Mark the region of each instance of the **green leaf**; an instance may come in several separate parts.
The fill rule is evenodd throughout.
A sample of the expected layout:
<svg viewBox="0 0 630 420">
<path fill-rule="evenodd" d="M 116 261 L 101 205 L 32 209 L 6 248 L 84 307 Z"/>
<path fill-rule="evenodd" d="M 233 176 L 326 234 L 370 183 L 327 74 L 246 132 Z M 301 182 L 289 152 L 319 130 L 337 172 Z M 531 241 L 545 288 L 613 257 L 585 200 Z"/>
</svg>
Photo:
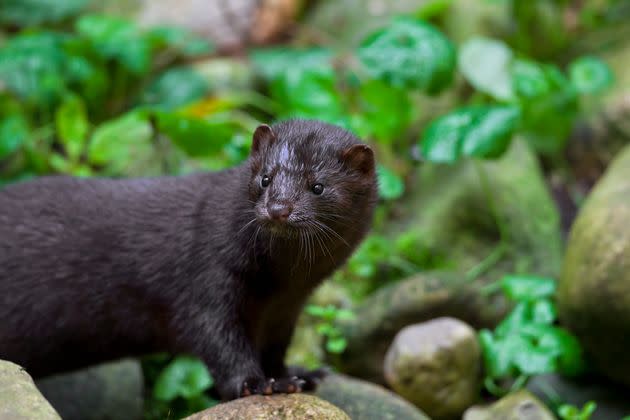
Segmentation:
<svg viewBox="0 0 630 420">
<path fill-rule="evenodd" d="M 516 373 L 516 360 L 518 356 L 529 344 L 526 339 L 517 334 L 510 334 L 504 337 L 499 338 L 495 336 L 488 330 L 481 330 L 479 334 L 480 343 L 483 350 L 485 368 L 487 376 L 494 378 L 506 378 Z"/>
<path fill-rule="evenodd" d="M 143 75 L 149 71 L 151 62 L 151 45 L 148 37 L 143 36 L 140 30 L 132 22 L 118 17 L 99 15 L 85 15 L 78 19 L 75 26 L 77 32 L 90 40 L 94 45 L 94 51 L 106 59 L 112 59 L 117 61 L 130 72 L 137 75 Z"/>
<path fill-rule="evenodd" d="M 422 154 L 429 161 L 437 162 L 452 163 L 464 156 L 493 159 L 501 156 L 509 146 L 512 137 L 520 121 L 520 112 L 517 107 L 509 106 L 472 106 L 458 109 L 433 121 L 425 131 L 422 140 Z"/>
<path fill-rule="evenodd" d="M 329 49 L 321 48 L 299 49 L 294 49 L 283 47 L 270 48 L 253 50 L 250 54 L 250 58 L 255 69 L 262 77 L 270 81 L 283 77 L 288 71 L 301 72 L 320 69 L 321 70 L 331 68 L 332 64 L 333 52 Z"/>
<path fill-rule="evenodd" d="M 213 381 L 204 363 L 194 357 L 179 356 L 166 367 L 157 378 L 154 389 L 154 397 L 160 400 L 167 401 L 171 401 L 177 397 L 190 398 L 197 396 L 212 386 Z"/>
<path fill-rule="evenodd" d="M 578 341 L 572 334 L 561 328 L 548 325 L 534 324 L 530 324 L 521 329 L 523 334 L 537 341 L 537 347 L 557 358 L 557 371 L 563 374 L 571 376 L 576 376 L 584 372 L 585 366 L 582 349 Z"/>
<path fill-rule="evenodd" d="M 191 157 L 201 157 L 215 155 L 221 153 L 226 145 L 230 142 L 235 133 L 238 128 L 232 121 L 218 118 L 216 119 L 203 119 L 185 115 L 178 113 L 158 112 L 156 114 L 158 130 L 169 137 L 175 145 Z"/>
<path fill-rule="evenodd" d="M 518 301 L 525 300 L 532 300 L 552 297 L 555 293 L 558 285 L 554 279 L 542 277 L 523 275 L 506 275 L 501 281 L 501 285 L 508 298 Z"/>
<path fill-rule="evenodd" d="M 326 308 L 321 306 L 315 305 L 307 305 L 305 308 L 306 313 L 312 316 L 317 317 L 322 317 L 324 316 L 326 312 Z"/>
<path fill-rule="evenodd" d="M 512 68 L 512 81 L 514 90 L 520 97 L 527 98 L 536 98 L 548 94 L 552 89 L 551 85 L 544 67 L 532 61 L 524 60 L 514 60 Z"/>
<path fill-rule="evenodd" d="M 410 123 L 412 106 L 405 90 L 388 85 L 379 80 L 373 79 L 361 85 L 359 92 L 359 105 L 366 124 L 369 130 L 380 142 L 387 143 L 391 143 L 402 135 Z"/>
<path fill-rule="evenodd" d="M 518 302 L 512 310 L 498 325 L 495 330 L 496 335 L 500 337 L 504 337 L 510 334 L 517 333 L 526 325 L 530 324 L 532 321 L 532 317 L 531 313 L 532 309 L 532 303 L 524 301 L 526 302 Z"/>
<path fill-rule="evenodd" d="M 570 79 L 573 85 L 578 92 L 584 94 L 596 94 L 605 90 L 611 86 L 614 81 L 614 76 L 609 66 L 599 58 L 591 56 L 586 56 L 577 59 L 569 65 L 569 73 Z"/>
<path fill-rule="evenodd" d="M 10 155 L 15 152 L 25 143 L 28 138 L 30 131 L 28 123 L 25 117 L 20 114 L 13 114 L 0 118 L 0 160 L 7 158 Z"/>
<path fill-rule="evenodd" d="M 456 62 L 455 46 L 438 29 L 426 22 L 408 17 L 401 17 L 396 19 L 387 27 L 371 34 L 362 42 L 358 51 L 358 56 L 368 73 L 394 86 L 406 88 L 416 88 L 431 94 L 438 93 L 450 85 L 453 79 Z"/>
<path fill-rule="evenodd" d="M 302 70 L 298 68 L 290 68 L 281 76 L 272 82 L 270 86 L 272 97 L 284 107 L 283 115 L 322 119 L 331 122 L 341 117 L 344 113 L 341 99 L 336 90 L 336 76 L 332 68 L 315 68 L 307 70 Z"/>
<path fill-rule="evenodd" d="M 64 75 L 65 65 L 67 57 L 63 50 L 64 35 L 48 32 L 21 34 L 13 37 L 0 48 L 0 79 L 4 87 L 15 94 L 20 98 L 38 105 L 50 105 L 59 98 L 66 89 Z"/>
<path fill-rule="evenodd" d="M 151 83 L 141 96 L 141 101 L 143 104 L 152 105 L 164 110 L 172 110 L 202 98 L 208 93 L 208 84 L 204 78 L 190 67 L 182 67 L 178 68 L 173 68 L 159 75 L 159 77 Z"/>
<path fill-rule="evenodd" d="M 404 184 L 401 178 L 396 174 L 382 165 L 377 164 L 377 172 L 379 196 L 385 200 L 395 200 L 399 198 L 403 195 L 405 188 Z"/>
<path fill-rule="evenodd" d="M 576 89 L 555 65 L 543 65 L 530 61 L 516 60 L 513 70 L 513 79 L 514 89 L 521 105 L 523 126 L 520 131 L 537 152 L 548 154 L 556 154 L 560 152 L 566 143 L 578 115 L 578 98 Z"/>
<path fill-rule="evenodd" d="M 556 321 L 557 317 L 557 312 L 556 305 L 549 299 L 541 299 L 533 302 L 532 311 L 532 319 L 534 323 L 543 324 L 547 324 L 551 325 Z"/>
<path fill-rule="evenodd" d="M 89 0 L 2 0 L 0 3 L 0 24 L 7 26 L 18 26 L 22 27 L 40 25 L 44 23 L 53 23 L 74 15 L 81 11 L 87 4 Z"/>
<path fill-rule="evenodd" d="M 530 376 L 539 374 L 556 372 L 557 368 L 557 356 L 554 352 L 541 348 L 535 346 L 525 339 L 521 345 L 519 351 L 514 354 L 514 363 L 519 372 Z"/>
<path fill-rule="evenodd" d="M 335 318 L 338 320 L 351 320 L 356 318 L 356 315 L 351 310 L 345 309 L 338 309 Z"/>
<path fill-rule="evenodd" d="M 86 143 L 89 126 L 84 103 L 78 96 L 68 95 L 64 100 L 55 113 L 55 119 L 57 134 L 67 154 L 71 161 L 76 162 L 80 157 L 83 152 Z"/>
<path fill-rule="evenodd" d="M 511 65 L 513 57 L 512 51 L 504 42 L 488 38 L 481 37 L 477 37 L 469 40 L 463 44 L 460 50 L 458 58 L 458 66 L 460 71 L 469 83 L 478 90 L 488 94 L 498 100 L 509 100 L 513 98 L 512 85 Z"/>
<path fill-rule="evenodd" d="M 153 146 L 151 142 L 152 128 L 146 117 L 137 112 L 131 112 L 101 125 L 94 130 L 89 143 L 87 156 L 90 164 L 107 166 L 109 173 L 118 174 L 122 173 L 138 159 L 148 156 L 153 152 Z"/>
<path fill-rule="evenodd" d="M 338 338 L 329 338 L 326 342 L 326 347 L 327 351 L 334 354 L 338 354 L 343 353 L 347 346 L 347 341 L 345 338 L 341 337 L 336 337 Z"/>
</svg>

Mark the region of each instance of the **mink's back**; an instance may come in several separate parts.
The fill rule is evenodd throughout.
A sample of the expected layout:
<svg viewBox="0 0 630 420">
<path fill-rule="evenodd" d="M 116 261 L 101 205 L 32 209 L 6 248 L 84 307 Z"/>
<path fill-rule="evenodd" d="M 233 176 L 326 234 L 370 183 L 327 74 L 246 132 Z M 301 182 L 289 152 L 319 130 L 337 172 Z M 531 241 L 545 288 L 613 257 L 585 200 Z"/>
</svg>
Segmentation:
<svg viewBox="0 0 630 420">
<path fill-rule="evenodd" d="M 179 177 L 166 177 L 128 180 L 82 179 L 67 177 L 43 177 L 31 182 L 13 184 L 0 191 L 0 324 L 0 359 L 8 359 L 28 367 L 31 374 L 37 376 L 74 367 L 113 358 L 144 353 L 163 346 L 161 334 L 175 296 L 181 296 L 185 286 L 171 281 L 183 272 L 199 270 L 191 265 L 190 255 L 200 234 L 210 235 L 206 243 L 217 243 L 224 235 L 225 223 L 215 223 L 215 218 L 203 219 L 204 231 L 199 233 L 200 213 L 226 216 L 232 195 L 236 193 L 239 167 L 227 171 Z M 37 360 L 47 360 L 50 366 L 39 366 Z M 111 348 L 110 341 L 115 339 L 117 348 Z M 210 267 L 213 261 L 204 261 Z"/>
</svg>

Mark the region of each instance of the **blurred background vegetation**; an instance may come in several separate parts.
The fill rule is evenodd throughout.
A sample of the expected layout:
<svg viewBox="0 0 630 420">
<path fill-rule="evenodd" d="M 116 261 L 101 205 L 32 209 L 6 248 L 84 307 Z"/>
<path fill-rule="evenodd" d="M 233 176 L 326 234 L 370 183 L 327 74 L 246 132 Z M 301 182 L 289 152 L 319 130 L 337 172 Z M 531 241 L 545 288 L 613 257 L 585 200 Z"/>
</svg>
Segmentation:
<svg viewBox="0 0 630 420">
<path fill-rule="evenodd" d="M 630 69 L 630 1 L 600 0 L 249 1 L 209 1 L 201 11 L 193 2 L 143 2 L 71 0 L 3 0 L 0 4 L 0 185 L 48 174 L 121 177 L 178 174 L 231 167 L 247 158 L 253 129 L 260 123 L 291 117 L 316 118 L 349 128 L 371 144 L 377 151 L 380 199 L 373 231 L 342 271 L 309 304 L 295 341 L 315 339 L 316 346 L 292 349 L 291 361 L 312 366 L 326 362 L 355 375 L 351 361 L 364 348 L 356 315 L 388 288 L 408 278 L 435 272 L 460 273 L 456 290 L 472 285 L 480 300 L 468 308 L 480 333 L 486 366 L 486 392 L 501 394 L 539 373 L 562 371 L 576 375 L 584 370 L 580 346 L 571 335 L 557 325 L 554 297 L 565 235 L 584 198 L 630 134 Z M 167 411 L 183 415 L 214 404 L 204 393 L 213 381 L 198 360 L 161 355 L 144 361 L 148 392 L 146 418 L 162 418 Z M 540 364 L 521 363 L 509 351 L 518 337 L 518 350 L 539 357 Z M 535 338 L 546 334 L 554 344 L 540 349 Z"/>
</svg>

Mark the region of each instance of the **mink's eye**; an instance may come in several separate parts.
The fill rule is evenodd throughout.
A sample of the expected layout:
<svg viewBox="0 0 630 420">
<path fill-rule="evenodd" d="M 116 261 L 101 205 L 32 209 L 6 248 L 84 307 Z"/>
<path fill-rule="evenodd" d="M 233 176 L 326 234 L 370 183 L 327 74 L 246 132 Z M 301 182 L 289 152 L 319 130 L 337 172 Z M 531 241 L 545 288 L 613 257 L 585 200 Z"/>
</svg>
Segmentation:
<svg viewBox="0 0 630 420">
<path fill-rule="evenodd" d="M 269 186 L 269 185 L 271 181 L 270 177 L 266 175 L 263 175 L 260 183 L 261 187 L 265 188 L 265 187 Z"/>
<path fill-rule="evenodd" d="M 317 195 L 321 195 L 322 194 L 324 190 L 324 186 L 323 185 L 318 183 L 318 184 L 313 185 L 312 190 L 313 193 Z"/>
</svg>

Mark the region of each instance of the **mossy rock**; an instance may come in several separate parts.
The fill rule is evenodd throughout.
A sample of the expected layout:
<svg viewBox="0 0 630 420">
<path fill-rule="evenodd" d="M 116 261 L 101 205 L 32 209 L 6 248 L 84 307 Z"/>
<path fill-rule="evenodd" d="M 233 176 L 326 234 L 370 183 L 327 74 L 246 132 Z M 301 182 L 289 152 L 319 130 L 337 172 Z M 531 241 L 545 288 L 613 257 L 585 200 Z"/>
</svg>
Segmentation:
<svg viewBox="0 0 630 420">
<path fill-rule="evenodd" d="M 630 346 L 630 147 L 626 147 L 612 163 L 583 206 L 571 231 L 563 271 L 559 285 L 558 298 L 559 315 L 563 324 L 576 334 L 598 368 L 612 379 L 630 386 L 630 355 L 627 350 Z"/>
<path fill-rule="evenodd" d="M 331 420 L 350 420 L 347 414 L 330 403 L 311 395 L 302 394 L 263 396 L 259 395 L 242 398 L 215 406 L 186 418 L 186 420 L 241 420 L 245 419 L 268 420 L 291 420 L 295 419 L 314 420 L 326 419 Z"/>
<path fill-rule="evenodd" d="M 428 163 L 423 165 L 410 188 L 412 192 L 403 204 L 404 210 L 399 219 L 406 221 L 399 226 L 398 232 L 414 232 L 415 236 L 421 239 L 428 253 L 439 256 L 451 270 L 469 271 L 495 250 L 500 240 L 497 217 L 505 227 L 505 241 L 509 247 L 508 252 L 485 272 L 485 277 L 492 282 L 506 272 L 529 272 L 541 275 L 557 276 L 560 271 L 562 256 L 562 237 L 559 214 L 547 186 L 537 159 L 527 144 L 517 138 L 502 158 L 492 161 L 479 161 L 465 160 L 456 165 L 434 164 Z M 484 177 L 488 185 L 484 189 Z"/>
<path fill-rule="evenodd" d="M 361 420 L 396 420 L 400 419 L 411 420 L 430 420 L 424 413 L 394 393 L 380 386 L 339 374 L 329 374 L 319 386 L 314 394 L 344 410 L 352 419 Z"/>
<path fill-rule="evenodd" d="M 36 387 L 28 373 L 22 368 L 14 363 L 0 360 L 0 420 L 29 420 L 33 419 L 42 420 L 61 420 L 60 416 L 43 396 Z"/>
</svg>

